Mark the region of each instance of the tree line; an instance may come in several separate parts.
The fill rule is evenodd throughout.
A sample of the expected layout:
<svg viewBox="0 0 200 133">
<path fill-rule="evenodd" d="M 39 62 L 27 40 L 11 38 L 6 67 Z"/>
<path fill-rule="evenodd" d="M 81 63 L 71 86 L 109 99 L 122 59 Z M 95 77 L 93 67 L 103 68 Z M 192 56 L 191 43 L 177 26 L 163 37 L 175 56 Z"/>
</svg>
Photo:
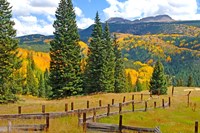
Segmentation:
<svg viewBox="0 0 200 133">
<path fill-rule="evenodd" d="M 13 102 L 17 100 L 16 94 L 18 93 L 26 95 L 31 95 L 41 97 L 47 97 L 51 99 L 57 99 L 75 95 L 90 94 L 100 92 L 113 92 L 118 93 L 122 92 L 141 91 L 139 80 L 137 83 L 137 89 L 133 89 L 130 79 L 130 75 L 126 76 L 125 71 L 124 63 L 117 39 L 117 35 L 111 36 L 108 24 L 103 28 L 99 17 L 98 11 L 96 14 L 94 27 L 90 38 L 89 49 L 84 69 L 81 69 L 81 64 L 84 57 L 81 53 L 81 49 L 79 43 L 80 39 L 76 22 L 76 17 L 72 2 L 71 0 L 61 0 L 55 14 L 56 19 L 53 25 L 55 29 L 54 34 L 54 38 L 50 43 L 50 58 L 51 58 L 49 71 L 47 70 L 43 73 L 39 71 L 35 65 L 32 54 L 28 54 L 27 59 L 28 62 L 26 72 L 26 78 L 20 76 L 20 72 L 18 71 L 22 65 L 22 61 L 17 51 L 18 43 L 15 38 L 16 32 L 13 27 L 14 23 L 11 19 L 12 15 L 12 11 L 9 3 L 5 0 L 1 0 L 0 17 L 2 18 L 0 21 L 0 91 L 0 103 Z M 155 67 L 155 71 L 153 74 L 150 84 L 150 90 L 159 89 L 163 89 L 162 93 L 166 94 L 166 80 L 165 78 L 162 64 L 158 62 Z"/>
</svg>

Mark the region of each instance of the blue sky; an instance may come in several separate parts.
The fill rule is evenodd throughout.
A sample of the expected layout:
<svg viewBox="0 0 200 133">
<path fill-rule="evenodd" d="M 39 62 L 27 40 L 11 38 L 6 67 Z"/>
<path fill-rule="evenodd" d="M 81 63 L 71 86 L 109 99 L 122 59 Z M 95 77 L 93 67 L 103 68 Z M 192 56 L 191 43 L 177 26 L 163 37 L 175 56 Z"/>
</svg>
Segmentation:
<svg viewBox="0 0 200 133">
<path fill-rule="evenodd" d="M 200 0 L 72 0 L 77 17 L 77 23 L 78 27 L 84 29 L 93 24 L 93 20 L 97 11 L 98 11 L 100 15 L 101 21 L 104 21 L 112 17 L 121 17 L 132 20 L 150 16 L 154 16 L 159 15 L 166 14 L 170 16 L 176 20 L 200 20 Z M 15 22 L 15 29 L 17 29 L 17 36 L 20 36 L 30 34 L 37 34 L 52 35 L 54 30 L 52 26 L 53 22 L 55 19 L 54 14 L 60 0 L 8 0 L 13 7 L 13 19 Z"/>
</svg>

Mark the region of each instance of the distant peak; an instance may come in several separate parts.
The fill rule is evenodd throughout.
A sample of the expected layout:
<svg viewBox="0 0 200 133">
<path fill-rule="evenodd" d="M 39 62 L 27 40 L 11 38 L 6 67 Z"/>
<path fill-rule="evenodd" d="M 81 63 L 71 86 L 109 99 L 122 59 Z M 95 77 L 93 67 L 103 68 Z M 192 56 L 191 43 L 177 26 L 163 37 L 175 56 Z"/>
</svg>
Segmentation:
<svg viewBox="0 0 200 133">
<path fill-rule="evenodd" d="M 130 20 L 118 17 L 113 17 L 109 19 L 105 22 L 110 23 L 131 23 L 131 21 Z"/>
<path fill-rule="evenodd" d="M 159 15 L 157 16 L 146 17 L 141 19 L 140 18 L 140 22 L 171 22 L 176 20 L 172 19 L 169 15 Z"/>
</svg>

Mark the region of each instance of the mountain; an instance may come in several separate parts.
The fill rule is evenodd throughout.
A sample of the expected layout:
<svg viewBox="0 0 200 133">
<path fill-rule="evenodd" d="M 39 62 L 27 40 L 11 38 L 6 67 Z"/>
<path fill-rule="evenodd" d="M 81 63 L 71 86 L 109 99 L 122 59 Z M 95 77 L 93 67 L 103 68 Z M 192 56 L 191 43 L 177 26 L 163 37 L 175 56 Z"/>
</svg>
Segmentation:
<svg viewBox="0 0 200 133">
<path fill-rule="evenodd" d="M 176 20 L 173 20 L 170 16 L 166 15 L 159 15 L 154 17 L 149 17 L 143 18 L 138 21 L 132 21 L 135 22 L 172 22 Z"/>
<path fill-rule="evenodd" d="M 133 21 L 126 19 L 118 17 L 114 17 L 107 20 L 106 22 L 108 23 L 123 24 L 132 24 L 137 23 L 152 22 L 171 22 L 176 21 L 169 16 L 167 15 L 157 15 L 159 16 L 146 17 L 141 19 L 137 19 Z"/>
<path fill-rule="evenodd" d="M 130 24 L 133 22 L 131 21 L 130 20 L 118 17 L 114 17 L 109 19 L 105 22 L 110 23 L 114 23 L 125 24 L 129 23 Z"/>
</svg>

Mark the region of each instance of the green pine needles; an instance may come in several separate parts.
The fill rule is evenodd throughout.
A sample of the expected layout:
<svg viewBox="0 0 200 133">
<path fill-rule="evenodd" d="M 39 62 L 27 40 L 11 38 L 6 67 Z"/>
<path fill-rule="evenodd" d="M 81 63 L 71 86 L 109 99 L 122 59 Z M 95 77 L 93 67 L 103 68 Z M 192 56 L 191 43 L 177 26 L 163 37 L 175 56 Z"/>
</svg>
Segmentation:
<svg viewBox="0 0 200 133">
<path fill-rule="evenodd" d="M 50 98 L 56 99 L 79 94 L 82 90 L 82 79 L 80 66 L 81 62 L 81 50 L 79 44 L 79 38 L 78 29 L 76 23 L 76 18 L 75 14 L 71 0 L 61 0 L 57 9 L 55 16 L 56 16 L 56 20 L 54 22 L 53 27 L 55 28 L 55 32 L 54 33 L 55 37 L 53 41 L 51 41 L 50 46 L 51 44 L 50 53 L 51 60 L 50 65 L 50 71 L 49 82 L 52 89 L 52 94 L 51 92 Z"/>
<path fill-rule="evenodd" d="M 12 14 L 11 6 L 10 5 L 7 1 L 8 0 L 0 0 L 0 103 L 4 103 L 13 102 L 17 100 L 13 90 L 15 90 L 14 86 L 13 85 L 15 81 L 14 80 L 14 72 L 16 72 L 21 66 L 21 61 L 17 55 L 18 54 L 17 50 L 18 46 L 18 41 L 15 39 L 14 39 L 16 35 L 16 30 L 14 30 L 13 25 L 14 27 L 14 22 L 11 20 Z"/>
<path fill-rule="evenodd" d="M 166 77 L 164 73 L 164 68 L 161 62 L 159 61 L 157 61 L 155 65 L 151 80 L 150 81 L 150 90 L 152 93 L 153 94 L 167 94 L 167 82 Z"/>
</svg>

